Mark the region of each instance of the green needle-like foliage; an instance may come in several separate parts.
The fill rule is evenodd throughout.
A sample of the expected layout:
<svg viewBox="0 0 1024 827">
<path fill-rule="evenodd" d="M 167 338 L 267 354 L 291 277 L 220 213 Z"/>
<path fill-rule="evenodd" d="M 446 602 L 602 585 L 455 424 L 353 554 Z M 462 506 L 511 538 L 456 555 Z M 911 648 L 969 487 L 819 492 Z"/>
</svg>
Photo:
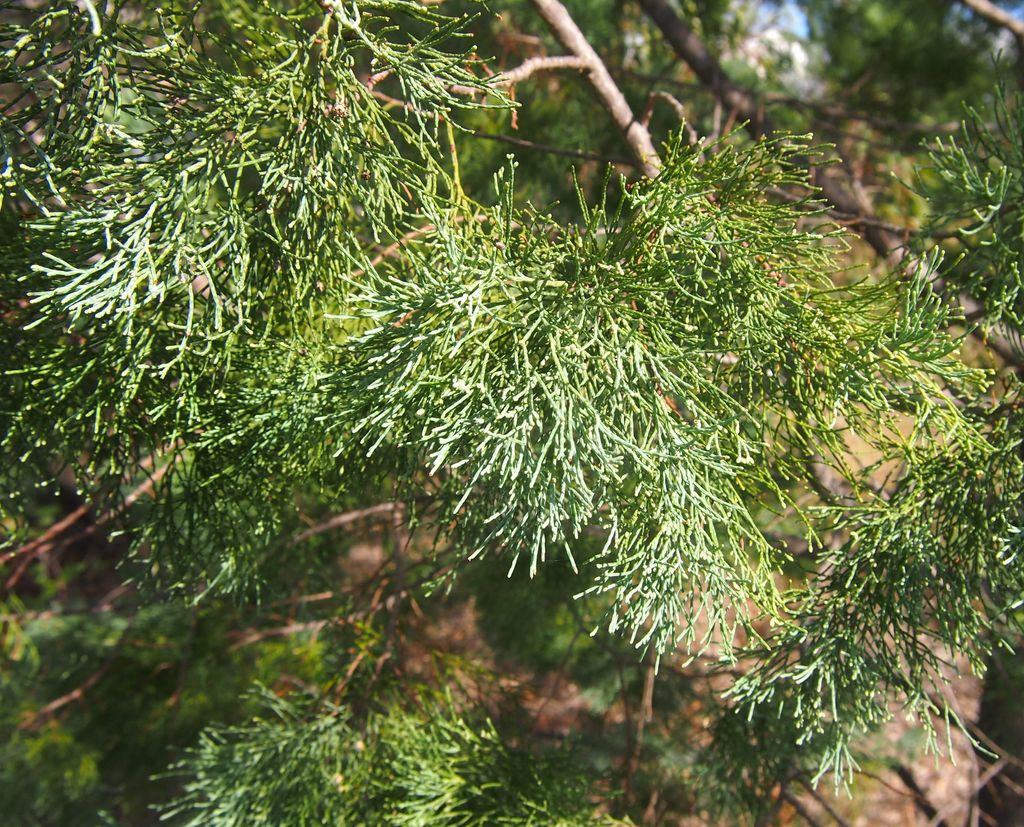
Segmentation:
<svg viewBox="0 0 1024 827">
<path fill-rule="evenodd" d="M 794 609 L 796 622 L 772 642 L 772 656 L 763 658 L 728 691 L 737 705 L 721 723 L 723 750 L 745 751 L 755 744 L 766 764 L 777 760 L 790 771 L 851 772 L 858 765 L 851 752 L 852 737 L 892 718 L 894 700 L 924 728 L 934 748 L 936 719 L 952 721 L 942 693 L 952 659 L 965 654 L 980 673 L 993 642 L 999 639 L 998 625 L 1013 617 L 1024 597 L 1024 573 L 1019 565 L 1022 479 L 1019 435 L 997 434 L 997 450 L 987 445 L 960 446 L 956 453 L 919 457 L 887 503 L 857 509 L 850 520 L 848 540 L 825 558 L 823 574 Z M 735 766 L 735 757 L 721 761 L 720 767 Z M 872 606 L 871 612 L 855 611 L 857 606 Z"/>
<path fill-rule="evenodd" d="M 985 325 L 1007 324 L 1019 334 L 1024 327 L 1024 214 L 1021 209 L 1024 198 L 1024 111 L 1019 100 L 1009 99 L 1005 90 L 1000 90 L 991 124 L 977 110 L 968 108 L 959 135 L 939 141 L 929 155 L 930 164 L 920 170 L 919 185 L 934 207 L 933 229 L 955 228 L 953 234 L 963 245 L 962 256 L 947 273 L 951 285 L 966 291 L 982 305 Z"/>
<path fill-rule="evenodd" d="M 614 592 L 611 627 L 624 626 L 636 645 L 664 650 L 682 638 L 691 645 L 702 612 L 710 635 L 733 606 L 779 613 L 771 573 L 778 558 L 750 514 L 751 500 L 768 490 L 782 505 L 787 496 L 770 474 L 780 468 L 793 479 L 807 472 L 793 459 L 841 450 L 834 424 L 841 416 L 881 443 L 887 418 L 899 411 L 935 418 L 935 427 L 954 430 L 959 417 L 942 398 L 936 379 L 955 380 L 963 371 L 934 336 L 945 315 L 917 281 L 885 322 L 873 314 L 887 310 L 884 288 L 839 294 L 824 277 L 834 265 L 823 236 L 796 229 L 797 211 L 766 200 L 763 190 L 789 179 L 785 160 L 801 146 L 762 144 L 743 154 L 725 148 L 703 164 L 694 149 L 673 148 L 658 179 L 628 192 L 614 210 L 581 204 L 587 225 L 553 230 L 537 215 L 497 214 L 452 222 L 431 215 L 433 229 L 409 248 L 400 270 L 366 267 L 350 320 L 377 325 L 346 343 L 343 368 L 326 382 L 331 397 L 357 403 L 336 413 L 331 430 L 349 429 L 371 455 L 385 443 L 414 452 L 407 474 L 439 478 L 440 521 L 469 560 L 489 550 L 507 550 L 513 567 L 522 554 L 533 572 L 554 549 L 571 555 L 571 541 L 590 527 L 608 536 L 592 590 Z"/>
<path fill-rule="evenodd" d="M 946 658 L 965 655 L 978 667 L 1024 590 L 1020 565 L 1020 428 L 975 403 L 987 377 L 961 363 L 951 312 L 932 289 L 943 257 L 927 254 L 875 279 L 842 270 L 843 241 L 813 201 L 778 197 L 803 183 L 813 150 L 802 137 L 687 143 L 670 137 L 655 180 L 605 179 L 596 199 L 578 188 L 571 222 L 515 199 L 515 164 L 496 172 L 494 196 L 464 191 L 457 158 L 460 109 L 512 105 L 479 71 L 461 20 L 413 1 L 204 3 L 54 3 L 2 17 L 0 85 L 20 96 L 0 114 L 0 350 L 0 477 L 13 545 L 28 533 L 32 484 L 66 468 L 99 505 L 122 516 L 150 585 L 189 593 L 258 591 L 271 559 L 292 548 L 300 496 L 324 506 L 381 496 L 401 501 L 422 546 L 449 572 L 492 554 L 533 574 L 558 555 L 578 571 L 578 596 L 603 607 L 606 627 L 651 658 L 708 651 L 746 669 L 724 699 L 708 795 L 756 806 L 757 794 L 798 766 L 842 779 L 854 763 L 851 740 L 905 705 L 930 725 Z M 451 710 L 375 712 L 356 725 L 343 708 L 309 715 L 273 701 L 276 720 L 210 732 L 183 768 L 191 780 L 175 810 L 192 824 L 589 824 L 583 784 L 548 761 L 505 749 L 492 728 L 472 727 Z M 960 234 L 977 242 L 955 269 L 992 319 L 1020 327 L 1020 110 L 1000 112 L 1013 140 L 998 143 L 979 128 L 933 156 L 954 214 L 976 217 Z M 814 574 L 786 583 L 787 539 L 772 530 L 782 518 L 795 526 Z M 852 462 L 853 442 L 872 458 L 866 468 Z"/>
<path fill-rule="evenodd" d="M 356 726 L 346 708 L 330 708 L 317 713 L 266 694 L 266 715 L 245 725 L 206 732 L 196 750 L 177 770 L 188 778 L 183 798 L 164 814 L 192 827 L 241 827 L 261 823 L 315 827 L 326 824 L 401 827 L 532 825 L 551 827 L 596 827 L 613 821 L 592 815 L 584 802 L 585 784 L 581 776 L 568 768 L 567 755 L 550 754 L 537 757 L 504 746 L 490 722 L 472 725 L 444 705 L 429 701 L 425 709 L 413 713 L 396 706 Z"/>
</svg>

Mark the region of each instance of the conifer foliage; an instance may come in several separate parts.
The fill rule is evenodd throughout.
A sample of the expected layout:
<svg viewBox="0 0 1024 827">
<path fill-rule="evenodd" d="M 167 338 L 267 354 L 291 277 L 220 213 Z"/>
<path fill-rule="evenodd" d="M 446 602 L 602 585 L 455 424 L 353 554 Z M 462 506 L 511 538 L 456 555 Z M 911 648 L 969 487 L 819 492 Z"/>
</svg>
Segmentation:
<svg viewBox="0 0 1024 827">
<path fill-rule="evenodd" d="M 628 811 L 564 751 L 539 752 L 487 719 L 498 712 L 487 698 L 435 697 L 389 660 L 405 606 L 458 594 L 464 578 L 528 578 L 539 595 L 555 570 L 592 639 L 662 671 L 703 656 L 737 677 L 716 693 L 711 733 L 679 771 L 703 780 L 701 806 L 750 818 L 768 804 L 773 786 L 801 773 L 847 779 L 858 764 L 855 738 L 889 719 L 899 704 L 930 730 L 953 717 L 942 701 L 947 659 L 966 658 L 978 671 L 1021 607 L 1021 421 L 1016 387 L 964 362 L 957 296 L 973 295 L 993 333 L 1011 340 L 1021 332 L 1021 113 L 1006 96 L 993 126 L 976 117 L 961 140 L 939 144 L 919 178 L 935 220 L 885 273 L 847 272 L 849 240 L 805 184 L 828 150 L 786 133 L 750 142 L 737 133 L 695 142 L 684 125 L 665 130 L 652 177 L 608 174 L 577 182 L 556 207 L 530 204 L 515 160 L 461 169 L 466 137 L 518 106 L 468 38 L 473 17 L 417 0 L 67 2 L 7 5 L 0 18 L 0 351 L 4 560 L 15 568 L 50 541 L 38 529 L 39 490 L 70 483 L 128 541 L 120 574 L 147 601 L 193 606 L 192 639 L 208 618 L 267 612 L 310 583 L 332 587 L 329 551 L 300 519 L 305 512 L 391 519 L 390 580 L 328 606 L 317 627 L 345 626 L 346 656 L 316 675 L 312 703 L 266 694 L 253 721 L 213 726 L 168 777 L 164 817 L 181 824 L 595 824 Z M 9 608 L 27 641 L 39 629 L 13 591 Z M 12 699 L 30 683 L 15 675 L 3 688 Z"/>
<path fill-rule="evenodd" d="M 188 779 L 185 795 L 167 814 L 188 813 L 191 825 L 246 825 L 260 821 L 292 825 L 355 824 L 375 825 L 414 824 L 516 825 L 531 824 L 571 827 L 613 822 L 593 818 L 586 804 L 585 787 L 578 775 L 567 775 L 565 757 L 537 757 L 505 747 L 491 724 L 474 726 L 438 703 L 430 703 L 418 714 L 395 708 L 386 715 L 371 715 L 357 728 L 349 724 L 349 710 L 333 708 L 314 713 L 264 692 L 265 714 L 244 727 L 205 733 L 195 754 L 181 768 Z"/>
</svg>

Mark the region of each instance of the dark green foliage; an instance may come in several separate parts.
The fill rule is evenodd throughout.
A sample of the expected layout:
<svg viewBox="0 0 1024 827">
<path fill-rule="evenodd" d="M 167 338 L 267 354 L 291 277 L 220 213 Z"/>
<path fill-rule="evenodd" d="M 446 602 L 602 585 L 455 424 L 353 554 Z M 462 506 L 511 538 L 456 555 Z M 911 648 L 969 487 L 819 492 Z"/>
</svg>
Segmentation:
<svg viewBox="0 0 1024 827">
<path fill-rule="evenodd" d="M 0 805 L 8 818 L 17 813 L 17 821 L 8 823 L 31 826 L 64 824 L 94 827 L 110 823 L 104 812 L 106 797 L 101 782 L 97 755 L 60 727 L 53 725 L 35 734 L 10 733 L 0 751 L 0 764 L 4 768 L 0 780 Z"/>
<path fill-rule="evenodd" d="M 821 43 L 828 57 L 827 74 L 851 109 L 887 112 L 904 121 L 915 119 L 922 112 L 938 118 L 954 117 L 962 100 L 991 95 L 992 54 L 990 48 L 991 25 L 969 14 L 959 3 L 936 3 L 931 0 L 848 0 L 839 3 L 828 0 L 797 0 L 806 12 L 813 42 Z M 1009 63 L 1010 55 L 1002 56 Z"/>
<path fill-rule="evenodd" d="M 978 672 L 999 635 L 998 625 L 1014 618 L 1024 596 L 1024 571 L 1019 565 L 1024 473 L 1020 456 L 1020 434 L 993 434 L 997 449 L 987 444 L 961 444 L 955 452 L 924 456 L 912 464 L 887 504 L 858 508 L 849 526 L 849 539 L 828 558 L 826 572 L 793 609 L 794 622 L 773 644 L 773 655 L 739 679 L 727 693 L 737 704 L 724 723 L 726 749 L 750 750 L 752 743 L 761 759 L 775 760 L 783 770 L 851 771 L 857 764 L 850 752 L 851 736 L 889 718 L 893 695 L 899 695 L 904 714 L 915 714 L 935 749 L 935 722 L 951 715 L 941 699 L 947 661 L 959 654 L 967 655 Z M 852 606 L 874 606 L 872 612 L 852 612 Z M 736 761 L 722 760 L 717 766 L 730 767 Z"/>
<path fill-rule="evenodd" d="M 569 769 L 566 755 L 533 756 L 504 746 L 490 722 L 472 724 L 442 703 L 430 702 L 413 712 L 395 706 L 356 725 L 345 708 L 303 709 L 267 694 L 265 716 L 246 725 L 206 732 L 193 755 L 178 769 L 188 778 L 183 799 L 165 814 L 191 827 L 241 827 L 262 822 L 310 827 L 326 824 L 407 827 L 517 825 L 550 825 L 556 827 L 611 824 L 610 820 L 593 817 L 582 803 L 586 783 Z"/>
<path fill-rule="evenodd" d="M 325 641 L 295 642 L 273 637 L 239 648 L 237 636 L 226 635 L 244 619 L 227 605 L 207 604 L 201 610 L 174 603 L 143 608 L 129 621 L 121 613 L 80 611 L 36 618 L 22 608 L 19 628 L 10 626 L 20 616 L 13 611 L 4 615 L 5 641 L 12 641 L 0 679 L 0 743 L 4 743 L 0 765 L 0 796 L 5 812 L 18 814 L 17 825 L 84 827 L 103 823 L 102 813 L 121 823 L 145 817 L 152 802 L 168 795 L 172 785 L 151 780 L 177 756 L 176 749 L 193 742 L 202 728 L 217 720 L 234 721 L 253 707 L 239 701 L 254 680 L 276 681 L 282 673 L 301 681 L 320 682 L 333 667 Z M 333 635 L 327 644 L 340 645 L 345 638 Z"/>
<path fill-rule="evenodd" d="M 946 273 L 950 287 L 966 291 L 982 305 L 984 316 L 979 320 L 989 326 L 1006 325 L 1019 334 L 1024 328 L 1024 195 L 1024 109 L 1018 96 L 1008 100 L 1004 91 L 998 98 L 989 124 L 977 109 L 968 109 L 960 134 L 938 142 L 930 154 L 931 163 L 919 171 L 919 184 L 934 208 L 933 229 L 953 227 L 960 253 Z"/>
</svg>

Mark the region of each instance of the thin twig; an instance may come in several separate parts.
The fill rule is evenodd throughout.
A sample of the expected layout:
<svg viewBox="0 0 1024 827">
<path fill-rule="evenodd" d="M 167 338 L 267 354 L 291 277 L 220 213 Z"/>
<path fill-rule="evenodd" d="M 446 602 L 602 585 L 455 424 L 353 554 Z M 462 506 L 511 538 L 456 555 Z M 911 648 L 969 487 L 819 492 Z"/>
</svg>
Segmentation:
<svg viewBox="0 0 1024 827">
<path fill-rule="evenodd" d="M 388 502 L 336 515 L 323 522 L 306 529 L 292 537 L 288 542 L 289 547 L 296 546 L 313 537 L 351 524 L 363 520 L 391 515 L 397 506 L 395 502 Z"/>
<path fill-rule="evenodd" d="M 754 827 L 768 827 L 773 823 L 781 808 L 784 801 L 784 796 L 785 788 L 783 784 L 779 786 L 780 791 L 778 795 L 774 796 L 771 806 L 762 812 L 758 817 L 754 823 Z"/>
<path fill-rule="evenodd" d="M 898 765 L 895 769 L 896 774 L 904 784 L 913 794 L 913 800 L 918 809 L 931 823 L 933 827 L 948 827 L 945 821 L 940 818 L 938 812 L 917 783 L 909 769 L 902 765 Z"/>
<path fill-rule="evenodd" d="M 489 133 L 477 130 L 468 133 L 473 137 L 503 143 L 529 150 L 553 155 L 616 165 L 634 167 L 638 163 L 630 158 L 603 155 L 587 151 L 564 148 L 535 142 L 498 133 Z"/>
<path fill-rule="evenodd" d="M 94 522 L 67 536 L 61 536 L 69 528 L 79 521 L 90 509 L 90 505 L 85 504 L 52 526 L 40 537 L 6 554 L 0 561 L 0 567 L 18 557 L 23 558 L 13 573 L 9 576 L 4 585 L 7 590 L 12 590 L 16 585 L 33 560 L 39 556 L 82 540 L 94 534 L 105 525 L 123 514 L 141 497 L 151 492 L 156 484 L 167 472 L 174 463 L 174 458 L 148 477 L 141 484 L 131 491 L 117 507 L 101 514 Z M 145 472 L 155 461 L 155 457 L 151 456 L 144 459 L 139 466 Z"/>
<path fill-rule="evenodd" d="M 653 693 L 656 674 L 655 664 L 652 658 L 646 667 L 641 700 L 636 721 L 636 730 L 632 745 L 632 749 L 629 759 L 627 774 L 629 778 L 633 778 L 639 765 L 643 747 L 646 724 L 653 716 Z"/>
<path fill-rule="evenodd" d="M 880 130 L 927 134 L 955 132 L 961 128 L 961 121 L 947 121 L 931 123 L 905 121 L 847 109 L 819 101 L 785 94 L 751 90 L 747 89 L 747 93 L 759 106 L 786 106 L 810 111 L 815 120 L 831 119 L 863 122 Z M 680 90 L 715 94 L 715 90 L 701 82 L 688 81 L 668 76 L 654 75 L 625 69 L 623 73 L 627 77 L 654 84 L 664 84 Z"/>
<path fill-rule="evenodd" d="M 1024 50 L 1024 21 L 1016 18 L 990 0 L 958 0 L 961 4 L 988 21 L 1005 29 L 1013 35 L 1020 49 Z"/>
<path fill-rule="evenodd" d="M 278 627 L 253 631 L 240 638 L 229 647 L 229 651 L 234 651 L 242 647 L 274 637 L 286 637 L 305 632 L 311 633 L 314 637 L 327 626 L 334 625 L 342 625 L 351 621 L 349 617 L 333 617 L 333 618 L 304 622 L 297 622 Z"/>
<path fill-rule="evenodd" d="M 780 794 L 780 798 L 790 805 L 811 827 L 822 827 L 821 823 L 810 813 L 802 803 L 785 788 L 783 788 Z"/>
<path fill-rule="evenodd" d="M 12 551 L 5 553 L 0 559 L 0 566 L 4 565 L 17 557 L 30 554 L 50 544 L 69 527 L 88 514 L 91 506 L 87 503 L 80 506 L 66 516 L 49 527 L 42 535 Z"/>
<path fill-rule="evenodd" d="M 796 780 L 803 787 L 840 827 L 851 827 L 850 823 L 836 812 L 824 796 L 817 792 L 813 785 L 802 775 L 797 775 Z"/>
<path fill-rule="evenodd" d="M 699 137 L 694 128 L 687 120 L 685 107 L 676 97 L 663 90 L 654 90 L 649 94 L 642 121 L 645 127 L 649 128 L 650 120 L 653 114 L 654 104 L 659 100 L 664 101 L 672 108 L 686 132 L 689 142 L 696 145 L 699 141 Z"/>
<path fill-rule="evenodd" d="M 474 95 L 492 89 L 506 89 L 540 72 L 547 72 L 565 69 L 584 70 L 588 68 L 586 62 L 578 56 L 572 55 L 562 56 L 536 56 L 528 59 L 519 66 L 511 70 L 502 73 L 489 80 L 485 87 L 476 87 L 460 85 L 452 85 L 448 87 L 448 91 L 454 94 L 467 95 Z"/>
<path fill-rule="evenodd" d="M 1008 765 L 1007 759 L 1002 759 L 989 767 L 975 782 L 968 801 L 973 805 L 978 793 Z M 936 814 L 929 822 L 928 827 L 937 827 L 944 823 L 944 818 L 954 813 L 960 806 L 960 801 L 954 801 Z"/>
<path fill-rule="evenodd" d="M 77 687 L 53 700 L 38 710 L 26 716 L 19 725 L 19 729 L 25 730 L 33 727 L 42 720 L 50 718 L 63 707 L 75 701 L 82 700 L 87 692 L 93 688 L 112 668 L 126 641 L 133 620 L 122 632 L 101 666 L 91 674 Z"/>
</svg>

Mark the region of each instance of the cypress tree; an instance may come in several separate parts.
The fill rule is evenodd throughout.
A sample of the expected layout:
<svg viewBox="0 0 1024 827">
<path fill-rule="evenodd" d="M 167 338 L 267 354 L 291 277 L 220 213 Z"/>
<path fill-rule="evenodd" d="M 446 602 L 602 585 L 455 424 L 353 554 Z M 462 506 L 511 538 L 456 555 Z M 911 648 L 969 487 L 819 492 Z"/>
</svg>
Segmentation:
<svg viewBox="0 0 1024 827">
<path fill-rule="evenodd" d="M 751 820 L 772 811 L 774 790 L 798 779 L 852 781 L 860 739 L 899 713 L 916 717 L 936 750 L 959 722 L 944 690 L 954 661 L 979 671 L 1019 627 L 1024 593 L 1020 392 L 1014 371 L 988 371 L 964 349 L 991 345 L 1008 360 L 1020 356 L 1024 120 L 1012 94 L 1001 93 L 992 118 L 970 110 L 962 133 L 933 144 L 915 182 L 929 222 L 871 274 L 849 268 L 851 237 L 807 177 L 831 152 L 806 136 L 762 129 L 695 139 L 691 126 L 639 117 L 561 2 L 531 3 L 566 53 L 494 75 L 470 38 L 471 14 L 416 0 L 132 3 L 60 2 L 5 7 L 0 18 L 0 273 L 2 552 L 8 575 L 7 773 L 2 797 L 25 824 L 72 823 L 70 799 L 116 824 L 146 805 L 112 805 L 102 778 L 116 759 L 89 751 L 91 721 L 69 733 L 54 722 L 77 688 L 102 685 L 112 717 L 131 695 L 145 711 L 154 687 L 117 686 L 114 674 L 159 675 L 172 699 L 192 685 L 189 669 L 240 673 L 274 687 L 247 694 L 227 676 L 190 696 L 195 711 L 158 714 L 163 733 L 195 736 L 159 779 L 163 816 L 178 824 L 591 824 L 644 815 L 637 798 L 646 716 L 684 706 L 690 663 L 705 663 L 713 689 L 699 702 L 708 722 L 698 741 L 647 746 L 700 790 L 695 809 Z M 439 650 L 431 670 L 411 667 L 410 616 L 472 592 L 482 635 L 542 670 L 565 665 L 598 696 L 617 669 L 624 693 L 642 697 L 620 766 L 583 744 L 545 749 L 498 706 L 500 674 Z M 543 71 L 582 72 L 576 91 L 606 109 L 615 163 L 540 204 L 523 161 L 480 150 L 475 137 L 521 111 L 514 84 Z M 18 588 L 27 566 L 68 544 L 69 529 L 80 538 L 112 531 L 117 587 L 130 583 L 131 611 L 104 615 L 111 570 L 80 559 L 89 588 L 55 620 L 39 612 L 48 595 Z M 360 582 L 329 531 L 383 525 L 384 549 L 376 572 Z M 72 521 L 40 527 L 46 492 L 61 486 L 85 504 Z M 47 764 L 82 786 L 59 805 L 45 782 L 19 789 L 15 779 Z M 282 629 L 313 634 L 300 652 L 265 647 Z M 134 639 L 171 646 L 170 672 Z M 46 701 L 29 688 L 61 663 Z M 237 665 L 247 643 L 259 643 L 260 661 Z"/>
</svg>

